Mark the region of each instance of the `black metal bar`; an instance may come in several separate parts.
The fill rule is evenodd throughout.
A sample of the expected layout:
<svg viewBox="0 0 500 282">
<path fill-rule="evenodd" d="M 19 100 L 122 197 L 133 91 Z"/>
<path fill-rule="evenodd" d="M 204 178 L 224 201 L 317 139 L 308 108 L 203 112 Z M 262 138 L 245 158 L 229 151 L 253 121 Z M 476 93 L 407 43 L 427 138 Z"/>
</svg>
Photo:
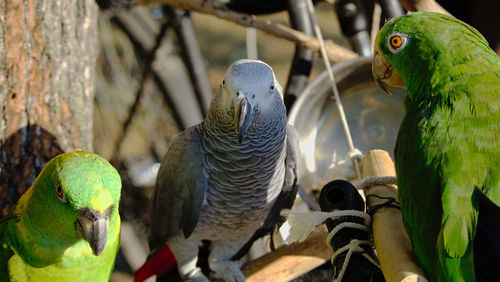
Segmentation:
<svg viewBox="0 0 500 282">
<path fill-rule="evenodd" d="M 207 72 L 205 67 L 205 63 L 196 37 L 189 11 L 183 11 L 175 9 L 169 6 L 165 6 L 164 9 L 172 24 L 179 42 L 182 57 L 185 65 L 188 70 L 195 92 L 203 117 L 207 112 L 208 108 L 213 95 L 213 91 L 210 85 Z"/>
<path fill-rule="evenodd" d="M 359 0 L 340 0 L 335 3 L 335 8 L 343 34 L 350 40 L 353 50 L 362 56 L 370 56 L 371 54 L 370 39 L 369 34 L 371 21 L 370 21 L 363 1 Z"/>
<path fill-rule="evenodd" d="M 140 100 L 142 96 L 146 79 L 151 75 L 152 71 L 152 64 L 155 58 L 156 52 L 161 45 L 162 40 L 166 33 L 169 23 L 170 22 L 166 21 L 162 25 L 160 30 L 156 38 L 155 44 L 152 49 L 145 57 L 144 62 L 142 66 L 142 72 L 140 86 L 135 95 L 135 99 L 132 105 L 129 110 L 128 118 L 123 122 L 122 131 L 118 138 L 113 152 L 110 159 L 112 163 L 117 162 L 121 146 L 126 136 L 126 134 L 140 103 Z"/>
<path fill-rule="evenodd" d="M 177 110 L 174 103 L 172 103 L 171 99 L 167 98 L 171 95 L 168 90 L 165 86 L 162 80 L 153 69 L 153 76 L 157 85 L 161 91 L 161 93 L 165 99 L 166 104 L 172 111 L 173 117 L 177 125 L 180 130 L 185 130 L 186 126 L 180 114 Z M 121 28 L 123 32 L 127 35 L 130 40 L 139 54 L 141 54 L 141 57 L 146 57 L 148 52 L 140 41 L 138 41 L 136 37 L 127 29 L 126 25 L 123 24 L 120 19 L 115 17 L 112 21 Z"/>
<path fill-rule="evenodd" d="M 290 70 L 284 96 L 284 102 L 288 112 L 295 101 L 300 95 L 302 91 L 308 83 L 309 76 L 311 72 L 314 55 L 312 50 L 296 45 L 295 53 Z M 313 28 L 308 14 L 305 0 L 289 0 L 287 7 L 291 24 L 294 29 L 301 31 L 309 35 L 313 35 Z"/>
<path fill-rule="evenodd" d="M 382 15 L 384 19 L 389 19 L 395 17 L 400 16 L 404 14 L 404 10 L 400 4 L 397 0 L 379 0 L 382 10 Z M 382 24 L 384 23 L 383 21 Z"/>
<path fill-rule="evenodd" d="M 225 5 L 230 9 L 237 12 L 258 15 L 264 14 L 268 14 L 278 12 L 285 10 L 287 4 L 287 0 L 254 0 L 250 1 L 246 0 L 231 0 Z"/>
</svg>

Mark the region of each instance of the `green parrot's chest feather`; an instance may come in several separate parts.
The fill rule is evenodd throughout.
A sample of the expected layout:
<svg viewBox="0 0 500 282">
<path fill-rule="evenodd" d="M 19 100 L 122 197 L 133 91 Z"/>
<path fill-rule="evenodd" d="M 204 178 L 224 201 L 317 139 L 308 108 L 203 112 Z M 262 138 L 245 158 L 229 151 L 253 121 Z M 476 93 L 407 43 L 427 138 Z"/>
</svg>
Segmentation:
<svg viewBox="0 0 500 282">
<path fill-rule="evenodd" d="M 17 253 L 15 249 L 13 254 L 7 261 L 9 275 L 11 281 L 104 281 L 108 281 L 110 273 L 114 266 L 114 259 L 119 246 L 119 234 L 120 218 L 117 216 L 111 220 L 107 241 L 108 247 L 99 256 L 95 256 L 86 241 L 81 240 L 64 250 L 59 262 L 56 262 L 43 267 L 36 267 L 26 263 L 21 256 Z"/>
</svg>

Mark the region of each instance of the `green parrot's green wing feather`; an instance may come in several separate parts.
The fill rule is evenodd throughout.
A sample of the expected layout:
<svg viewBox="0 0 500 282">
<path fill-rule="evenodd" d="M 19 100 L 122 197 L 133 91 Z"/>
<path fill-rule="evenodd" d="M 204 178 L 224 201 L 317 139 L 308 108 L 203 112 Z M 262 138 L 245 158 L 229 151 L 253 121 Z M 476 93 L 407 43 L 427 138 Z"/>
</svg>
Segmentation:
<svg viewBox="0 0 500 282">
<path fill-rule="evenodd" d="M 500 107 L 496 101 L 500 93 L 500 59 L 485 45 L 486 50 L 477 49 L 473 51 L 464 48 L 461 52 L 470 54 L 469 60 L 463 62 L 463 68 L 454 68 L 452 74 L 462 81 L 453 83 L 449 87 L 454 87 L 452 99 L 452 105 L 446 110 L 437 109 L 434 115 L 439 117 L 441 125 L 446 126 L 441 130 L 448 135 L 435 139 L 448 144 L 441 144 L 443 152 L 440 169 L 443 181 L 441 188 L 443 208 L 443 240 L 446 251 L 452 257 L 460 257 L 464 255 L 475 233 L 478 210 L 478 202 L 474 194 L 475 187 L 479 189 L 496 204 L 500 205 L 500 191 L 498 175 L 500 175 L 500 149 L 498 145 L 500 126 Z M 484 44 L 485 40 L 479 40 Z M 465 86 L 460 86 L 464 82 Z"/>
</svg>

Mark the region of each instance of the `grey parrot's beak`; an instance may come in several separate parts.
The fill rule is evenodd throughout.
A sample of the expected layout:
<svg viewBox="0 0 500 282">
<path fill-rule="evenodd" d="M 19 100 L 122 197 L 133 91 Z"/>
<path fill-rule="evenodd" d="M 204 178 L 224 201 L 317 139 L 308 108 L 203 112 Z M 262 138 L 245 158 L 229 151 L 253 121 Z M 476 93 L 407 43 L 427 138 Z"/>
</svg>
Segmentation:
<svg viewBox="0 0 500 282">
<path fill-rule="evenodd" d="M 85 240 L 88 242 L 95 256 L 99 256 L 102 252 L 106 244 L 108 227 L 108 219 L 103 216 L 98 212 L 90 209 L 85 208 L 80 210 L 80 212 L 82 215 L 75 223 L 78 234 Z"/>
<path fill-rule="evenodd" d="M 252 106 L 249 102 L 246 96 L 242 92 L 238 92 L 237 96 L 237 100 L 235 116 L 235 122 L 236 130 L 238 141 L 241 145 L 244 135 L 245 136 L 248 129 L 252 125 L 253 113 Z"/>
<path fill-rule="evenodd" d="M 381 88 L 384 92 L 390 95 L 392 94 L 390 91 L 389 86 L 394 86 L 396 87 L 405 86 L 405 85 L 400 75 L 385 58 L 380 52 L 376 47 L 372 62 L 372 73 L 377 86 Z"/>
</svg>

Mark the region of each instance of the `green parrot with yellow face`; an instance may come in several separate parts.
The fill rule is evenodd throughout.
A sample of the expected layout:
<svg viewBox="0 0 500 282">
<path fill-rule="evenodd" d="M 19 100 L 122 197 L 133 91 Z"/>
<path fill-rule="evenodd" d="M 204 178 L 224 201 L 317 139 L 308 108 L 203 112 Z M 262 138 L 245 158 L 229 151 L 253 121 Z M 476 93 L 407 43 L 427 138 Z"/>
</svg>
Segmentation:
<svg viewBox="0 0 500 282">
<path fill-rule="evenodd" d="M 118 209 L 121 190 L 120 176 L 108 161 L 98 155 L 80 150 L 75 152 L 62 154 L 49 161 L 33 184 L 21 197 L 9 215 L 0 220 L 0 281 L 108 281 L 111 273 L 119 246 L 120 230 L 120 220 Z"/>
<path fill-rule="evenodd" d="M 407 94 L 404 100 L 405 116 L 399 130 L 395 151 L 395 159 L 399 190 L 398 194 L 405 226 L 413 247 L 415 255 L 430 281 L 499 281 L 500 270 L 500 60 L 479 32 L 465 23 L 448 15 L 426 12 L 419 12 L 392 19 L 385 24 L 377 35 L 372 67 L 375 80 L 382 89 L 389 93 L 389 86 L 406 86 Z"/>
</svg>

